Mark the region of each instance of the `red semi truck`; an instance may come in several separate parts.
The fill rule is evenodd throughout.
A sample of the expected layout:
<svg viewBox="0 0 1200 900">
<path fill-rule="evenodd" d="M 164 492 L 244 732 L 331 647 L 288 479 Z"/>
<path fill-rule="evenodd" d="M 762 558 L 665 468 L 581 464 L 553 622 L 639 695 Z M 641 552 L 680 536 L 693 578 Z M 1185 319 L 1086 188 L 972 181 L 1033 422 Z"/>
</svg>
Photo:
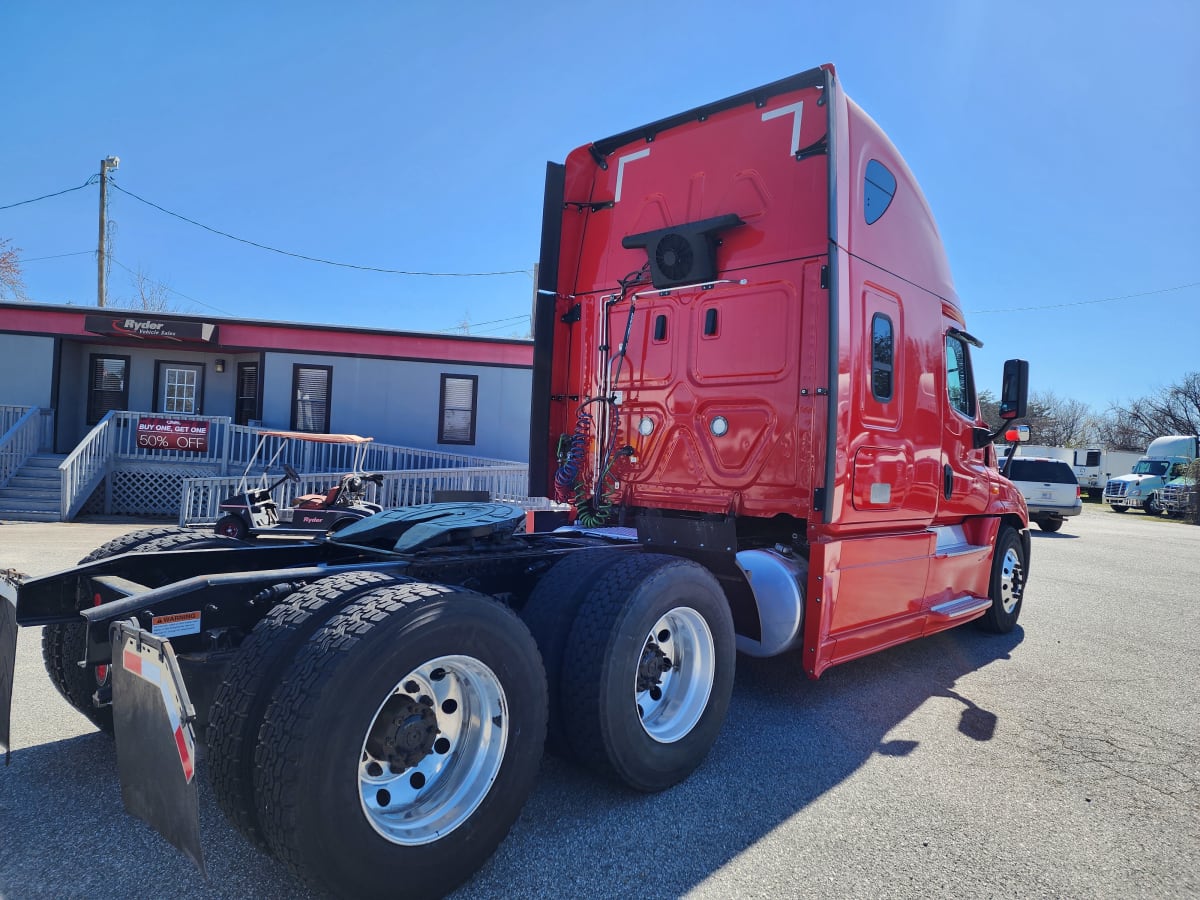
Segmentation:
<svg viewBox="0 0 1200 900">
<path fill-rule="evenodd" d="M 1029 561 L 1028 519 L 1022 496 L 996 467 L 992 430 L 979 416 L 966 329 L 935 223 L 913 176 L 887 137 L 845 94 L 828 64 L 582 147 L 548 168 L 536 317 L 529 491 L 569 501 L 573 525 L 542 534 L 517 531 L 523 511 L 503 504 L 443 504 L 382 511 L 319 541 L 254 546 L 223 536 L 162 530 L 132 534 L 98 549 L 76 568 L 39 579 L 1 578 L 0 744 L 10 745 L 8 703 L 17 625 L 43 625 L 46 669 L 64 697 L 105 730 L 114 730 L 125 804 L 200 863 L 193 760 L 197 733 L 207 741 L 209 773 L 219 804 L 247 837 L 318 887 L 349 896 L 440 895 L 471 875 L 503 839 L 531 789 L 545 741 L 552 750 L 640 791 L 662 791 L 686 777 L 710 751 L 730 702 L 737 652 L 763 657 L 798 652 L 808 673 L 972 620 L 993 631 L 1012 630 L 1020 614 Z M 1028 365 L 1010 359 L 1003 376 L 1001 415 L 1007 423 L 1024 415 Z"/>
</svg>

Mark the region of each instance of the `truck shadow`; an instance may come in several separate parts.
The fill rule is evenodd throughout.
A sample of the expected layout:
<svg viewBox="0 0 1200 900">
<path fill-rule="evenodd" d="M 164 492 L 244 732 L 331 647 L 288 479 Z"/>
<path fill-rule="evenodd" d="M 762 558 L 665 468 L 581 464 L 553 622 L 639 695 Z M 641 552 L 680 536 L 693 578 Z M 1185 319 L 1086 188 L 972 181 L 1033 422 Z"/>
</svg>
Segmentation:
<svg viewBox="0 0 1200 900">
<path fill-rule="evenodd" d="M 964 675 L 1005 660 L 1024 637 L 1020 628 L 1004 636 L 986 635 L 968 626 L 917 641 L 829 670 L 818 683 L 806 679 L 797 654 L 762 661 L 739 656 L 737 681 L 727 723 L 706 762 L 682 784 L 659 795 L 642 795 L 600 780 L 554 757 L 545 758 L 540 781 L 512 832 L 488 864 L 453 895 L 458 898 L 529 897 L 676 897 L 688 892 L 777 827 L 847 780 L 874 756 L 905 757 L 919 748 L 919 741 L 888 735 L 928 700 L 946 697 L 955 706 L 938 708 L 950 740 L 991 741 L 998 721 L 955 686 Z M 9 769 L 0 768 L 0 897 L 162 896 L 166 889 L 179 898 L 311 898 L 278 862 L 252 848 L 227 821 L 214 801 L 203 756 L 197 774 L 208 880 L 145 824 L 123 812 L 113 741 L 103 734 L 93 733 L 27 748 L 18 745 Z"/>
<path fill-rule="evenodd" d="M 27 898 L 106 897 L 273 898 L 313 898 L 278 862 L 252 848 L 223 816 L 211 794 L 203 760 L 198 767 L 196 776 L 200 791 L 201 832 L 205 849 L 208 880 L 151 828 L 123 811 L 114 743 L 107 735 L 96 732 L 32 747 L 17 747 L 10 768 L 0 767 L 0 819 L 5 825 L 0 845 L 0 897 Z"/>
<path fill-rule="evenodd" d="M 497 896 L 676 897 L 686 893 L 776 828 L 849 778 L 874 755 L 905 756 L 917 749 L 918 741 L 888 738 L 888 734 L 930 698 L 951 698 L 962 708 L 946 717 L 945 728 L 972 741 L 992 740 L 998 718 L 954 689 L 960 677 L 1006 659 L 1024 636 L 1020 628 L 1005 636 L 986 635 L 969 626 L 913 642 L 828 671 L 817 683 L 806 679 L 797 654 L 762 661 L 739 656 L 737 682 L 728 720 L 709 758 L 686 782 L 659 795 L 645 796 L 599 781 L 553 757 L 546 757 L 540 782 L 508 840 L 478 875 L 453 896 L 457 898 L 488 898 Z"/>
</svg>

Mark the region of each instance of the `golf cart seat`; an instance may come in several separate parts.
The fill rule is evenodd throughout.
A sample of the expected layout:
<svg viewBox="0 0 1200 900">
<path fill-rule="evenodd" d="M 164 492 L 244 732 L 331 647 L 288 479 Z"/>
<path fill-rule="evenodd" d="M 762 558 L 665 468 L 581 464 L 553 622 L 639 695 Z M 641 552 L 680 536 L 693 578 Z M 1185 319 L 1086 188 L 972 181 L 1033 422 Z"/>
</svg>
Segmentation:
<svg viewBox="0 0 1200 900">
<path fill-rule="evenodd" d="M 295 500 L 295 508 L 324 508 L 334 506 L 340 491 L 340 485 L 336 485 L 324 494 L 318 493 L 312 493 L 299 496 Z"/>
</svg>

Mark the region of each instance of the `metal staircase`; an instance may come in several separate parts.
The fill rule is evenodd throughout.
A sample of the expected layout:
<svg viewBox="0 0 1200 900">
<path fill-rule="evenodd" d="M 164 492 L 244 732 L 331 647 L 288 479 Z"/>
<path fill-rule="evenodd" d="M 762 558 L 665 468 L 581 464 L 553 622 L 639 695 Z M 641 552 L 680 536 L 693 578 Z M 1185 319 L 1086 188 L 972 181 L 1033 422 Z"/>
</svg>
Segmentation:
<svg viewBox="0 0 1200 900">
<path fill-rule="evenodd" d="M 59 466 L 67 456 L 45 453 L 38 453 L 27 458 L 5 487 L 0 488 L 0 521 L 59 521 L 61 517 L 61 478 Z"/>
</svg>

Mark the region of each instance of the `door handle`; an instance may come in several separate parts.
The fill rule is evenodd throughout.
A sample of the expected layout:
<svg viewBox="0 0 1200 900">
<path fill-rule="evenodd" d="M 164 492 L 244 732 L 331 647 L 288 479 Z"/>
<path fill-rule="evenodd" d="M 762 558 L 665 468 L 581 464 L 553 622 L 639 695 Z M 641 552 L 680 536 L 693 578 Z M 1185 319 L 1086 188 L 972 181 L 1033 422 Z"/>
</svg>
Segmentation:
<svg viewBox="0 0 1200 900">
<path fill-rule="evenodd" d="M 952 468 L 949 464 L 945 464 L 943 468 L 943 493 L 946 500 L 950 500 L 952 495 L 954 477 Z"/>
</svg>

